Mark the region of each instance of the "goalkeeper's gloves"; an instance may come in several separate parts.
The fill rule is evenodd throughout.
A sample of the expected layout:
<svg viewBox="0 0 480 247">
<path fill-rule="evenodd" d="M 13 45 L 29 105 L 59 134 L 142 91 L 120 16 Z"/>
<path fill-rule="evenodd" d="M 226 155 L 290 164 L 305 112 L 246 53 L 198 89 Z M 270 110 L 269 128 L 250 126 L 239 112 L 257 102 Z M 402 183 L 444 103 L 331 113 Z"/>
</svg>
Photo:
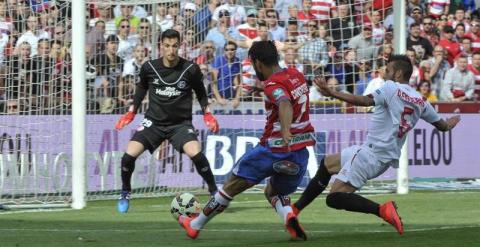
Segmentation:
<svg viewBox="0 0 480 247">
<path fill-rule="evenodd" d="M 219 125 L 217 121 L 211 112 L 207 111 L 204 114 L 204 121 L 209 130 L 213 132 L 214 133 L 218 133 L 219 129 Z"/>
<path fill-rule="evenodd" d="M 132 111 L 128 111 L 128 112 L 121 116 L 121 117 L 116 123 L 115 127 L 117 130 L 121 130 L 123 127 L 127 125 L 133 121 L 135 117 L 135 113 Z"/>
</svg>

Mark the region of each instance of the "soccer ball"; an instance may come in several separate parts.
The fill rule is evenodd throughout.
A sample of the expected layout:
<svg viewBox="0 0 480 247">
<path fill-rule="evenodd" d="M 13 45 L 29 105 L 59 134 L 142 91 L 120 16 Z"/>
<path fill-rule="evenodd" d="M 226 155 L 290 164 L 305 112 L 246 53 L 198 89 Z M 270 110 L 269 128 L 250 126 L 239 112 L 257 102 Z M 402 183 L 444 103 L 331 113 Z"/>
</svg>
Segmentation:
<svg viewBox="0 0 480 247">
<path fill-rule="evenodd" d="M 185 193 L 178 195 L 174 198 L 173 199 L 171 203 L 171 213 L 173 217 L 177 220 L 178 220 L 179 216 L 182 215 L 189 217 L 193 217 L 198 215 L 201 211 L 202 209 L 200 204 L 198 200 L 193 194 L 189 193 Z"/>
</svg>

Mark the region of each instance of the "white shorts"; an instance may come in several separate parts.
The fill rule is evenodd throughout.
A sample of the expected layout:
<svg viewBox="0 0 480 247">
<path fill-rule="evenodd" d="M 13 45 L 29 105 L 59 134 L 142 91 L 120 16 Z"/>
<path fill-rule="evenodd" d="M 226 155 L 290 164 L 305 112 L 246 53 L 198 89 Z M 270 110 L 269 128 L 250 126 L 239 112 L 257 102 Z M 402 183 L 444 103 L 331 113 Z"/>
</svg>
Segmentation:
<svg viewBox="0 0 480 247">
<path fill-rule="evenodd" d="M 341 155 L 341 169 L 336 178 L 343 182 L 348 183 L 355 187 L 359 189 L 364 186 L 367 181 L 376 177 L 384 173 L 389 167 L 388 165 L 383 163 L 378 160 L 376 156 L 369 147 L 364 145 L 362 146 L 354 145 L 342 150 Z"/>
</svg>

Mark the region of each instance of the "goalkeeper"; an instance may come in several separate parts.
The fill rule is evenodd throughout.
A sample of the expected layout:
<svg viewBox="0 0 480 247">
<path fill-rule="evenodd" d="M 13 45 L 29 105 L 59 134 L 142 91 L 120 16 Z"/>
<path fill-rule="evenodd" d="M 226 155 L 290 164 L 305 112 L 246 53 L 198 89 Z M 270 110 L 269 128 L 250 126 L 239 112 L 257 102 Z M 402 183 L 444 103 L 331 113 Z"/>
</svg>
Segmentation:
<svg viewBox="0 0 480 247">
<path fill-rule="evenodd" d="M 197 135 L 192 123 L 192 88 L 196 95 L 204 113 L 204 120 L 209 129 L 215 133 L 219 131 L 219 126 L 213 115 L 209 112 L 207 95 L 203 84 L 201 71 L 198 65 L 179 57 L 178 52 L 181 42 L 180 33 L 170 28 L 161 34 L 161 58 L 145 62 L 141 68 L 139 76 L 140 80 L 136 87 L 133 104 L 129 109 L 117 122 L 115 128 L 119 130 L 132 121 L 145 96 L 149 91 L 149 105 L 142 123 L 128 144 L 127 149 L 121 160 L 122 191 L 117 207 L 119 212 L 124 213 L 128 212 L 131 189 L 131 179 L 135 166 L 135 161 L 147 148 L 151 153 L 167 138 L 176 150 L 189 156 L 195 165 L 197 171 L 208 185 L 209 192 L 213 194 L 218 190 L 207 158 L 201 151 L 201 144 L 197 139 Z"/>
</svg>

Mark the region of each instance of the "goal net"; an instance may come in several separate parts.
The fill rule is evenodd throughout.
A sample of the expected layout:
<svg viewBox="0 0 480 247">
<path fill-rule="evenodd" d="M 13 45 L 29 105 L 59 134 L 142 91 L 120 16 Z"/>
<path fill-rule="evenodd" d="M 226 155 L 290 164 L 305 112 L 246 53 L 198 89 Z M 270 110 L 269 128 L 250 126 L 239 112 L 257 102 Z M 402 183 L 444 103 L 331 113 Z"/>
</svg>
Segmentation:
<svg viewBox="0 0 480 247">
<path fill-rule="evenodd" d="M 347 146 L 364 143 L 367 133 L 367 122 L 372 109 L 351 106 L 321 95 L 311 82 L 315 75 L 325 75 L 330 85 L 338 90 L 358 94 L 367 94 L 382 85 L 386 61 L 393 52 L 393 26 L 392 5 L 379 5 L 374 1 L 346 1 L 351 4 L 329 0 L 297 1 L 277 6 L 270 0 L 259 1 L 237 0 L 215 6 L 206 1 L 163 1 L 117 0 L 87 1 L 86 65 L 87 93 L 87 153 L 86 176 L 87 200 L 116 198 L 121 188 L 120 161 L 126 146 L 142 119 L 142 114 L 148 105 L 148 99 L 144 100 L 140 113 L 132 123 L 119 132 L 113 128 L 115 123 L 132 102 L 140 66 L 147 60 L 162 56 L 157 41 L 163 29 L 174 28 L 182 34 L 183 40 L 179 52 L 180 56 L 198 63 L 204 75 L 203 81 L 210 99 L 211 107 L 221 126 L 220 134 L 212 134 L 205 127 L 198 103 L 194 100 L 193 122 L 218 184 L 222 184 L 231 173 L 234 164 L 247 151 L 257 144 L 262 133 L 265 121 L 261 83 L 256 79 L 251 63 L 246 56 L 248 48 L 254 40 L 274 40 L 281 53 L 281 66 L 297 69 L 305 74 L 310 86 L 310 109 L 312 122 L 316 129 L 317 144 L 309 149 L 310 154 L 308 171 L 301 186 L 305 186 L 316 171 L 320 160 L 327 154 L 337 153 Z M 72 145 L 71 90 L 71 42 L 71 0 L 36 0 L 13 5 L 0 2 L 0 113 L 0 204 L 19 205 L 38 203 L 45 205 L 70 203 L 72 187 Z M 138 158 L 132 180 L 133 196 L 148 196 L 169 195 L 184 191 L 204 193 L 207 188 L 188 157 L 180 154 L 166 141 L 152 154 L 146 152 Z M 432 165 L 448 167 L 452 162 L 443 146 L 452 142 L 452 134 L 441 134 L 422 124 L 418 136 L 439 144 L 426 151 Z M 395 170 L 391 169 L 366 187 L 371 190 L 394 191 L 396 177 Z M 231 51 L 228 41 L 234 43 L 234 59 L 229 60 L 227 53 Z M 411 55 L 416 62 L 423 54 L 420 49 Z M 422 169 L 417 176 L 429 178 L 443 175 L 430 176 Z M 411 85 L 419 84 L 418 73 L 413 75 Z M 418 157 L 409 157 L 412 166 L 416 165 Z M 465 175 L 455 173 L 458 178 Z"/>
</svg>

